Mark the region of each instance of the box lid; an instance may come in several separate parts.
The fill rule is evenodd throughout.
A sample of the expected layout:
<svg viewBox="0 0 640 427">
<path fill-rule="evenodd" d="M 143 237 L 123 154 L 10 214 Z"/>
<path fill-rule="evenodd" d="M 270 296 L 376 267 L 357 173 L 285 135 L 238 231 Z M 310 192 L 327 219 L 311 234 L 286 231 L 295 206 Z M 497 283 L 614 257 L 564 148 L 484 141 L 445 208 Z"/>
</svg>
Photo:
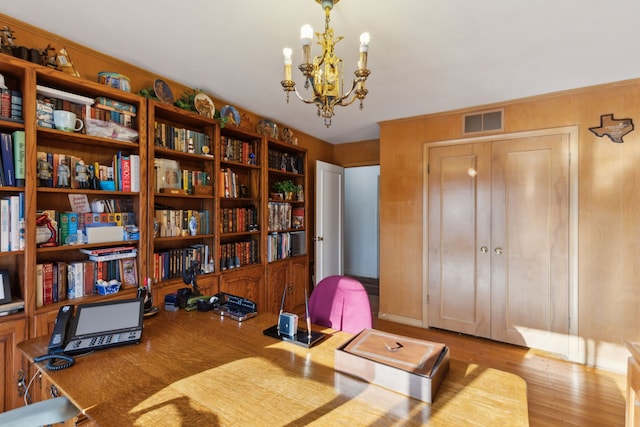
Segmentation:
<svg viewBox="0 0 640 427">
<path fill-rule="evenodd" d="M 365 329 L 346 345 L 343 350 L 349 353 L 410 372 L 427 377 L 431 376 L 433 370 L 447 350 L 445 344 L 416 339 L 373 329 Z"/>
</svg>

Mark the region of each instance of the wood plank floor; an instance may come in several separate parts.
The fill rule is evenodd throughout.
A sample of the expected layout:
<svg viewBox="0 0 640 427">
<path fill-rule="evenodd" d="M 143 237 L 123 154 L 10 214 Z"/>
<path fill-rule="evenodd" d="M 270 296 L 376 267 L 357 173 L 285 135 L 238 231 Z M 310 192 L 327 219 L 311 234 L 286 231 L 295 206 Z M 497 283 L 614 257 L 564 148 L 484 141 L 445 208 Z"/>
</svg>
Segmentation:
<svg viewBox="0 0 640 427">
<path fill-rule="evenodd" d="M 435 329 L 427 330 L 378 319 L 374 315 L 374 327 L 381 330 L 428 340 L 445 343 L 451 349 L 451 358 L 513 373 L 523 378 L 527 384 L 528 408 L 530 426 L 596 426 L 600 427 L 613 426 L 624 426 L 626 391 L 626 375 L 592 368 L 559 359 L 547 353 L 493 341 Z M 377 306 L 377 298 L 372 296 L 372 306 Z"/>
</svg>

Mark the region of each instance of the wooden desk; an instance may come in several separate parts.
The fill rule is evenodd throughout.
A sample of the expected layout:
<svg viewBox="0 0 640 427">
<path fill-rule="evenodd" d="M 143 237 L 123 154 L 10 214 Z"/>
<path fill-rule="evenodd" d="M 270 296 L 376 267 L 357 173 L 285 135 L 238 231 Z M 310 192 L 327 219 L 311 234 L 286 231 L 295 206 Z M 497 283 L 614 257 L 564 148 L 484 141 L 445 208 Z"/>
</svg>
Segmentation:
<svg viewBox="0 0 640 427">
<path fill-rule="evenodd" d="M 640 406 L 640 343 L 626 341 L 625 343 L 632 356 L 628 358 L 627 373 L 627 393 L 626 412 L 625 423 L 626 427 L 636 427 L 640 426 L 640 411 L 637 406 Z"/>
<path fill-rule="evenodd" d="M 207 312 L 163 312 L 146 320 L 141 344 L 103 350 L 76 359 L 74 367 L 60 371 L 43 371 L 60 390 L 78 407 L 101 426 L 168 426 L 207 425 L 211 426 L 242 425 L 294 426 L 309 425 L 424 425 L 435 426 L 494 425 L 527 426 L 528 422 L 525 381 L 516 375 L 460 362 L 452 355 L 450 369 L 432 406 L 334 371 L 334 350 L 350 338 L 351 334 L 326 330 L 333 334 L 315 347 L 308 349 L 265 336 L 261 332 L 276 322 L 277 316 L 265 313 L 242 323 Z M 46 353 L 47 337 L 21 342 L 18 347 L 30 358 Z"/>
</svg>

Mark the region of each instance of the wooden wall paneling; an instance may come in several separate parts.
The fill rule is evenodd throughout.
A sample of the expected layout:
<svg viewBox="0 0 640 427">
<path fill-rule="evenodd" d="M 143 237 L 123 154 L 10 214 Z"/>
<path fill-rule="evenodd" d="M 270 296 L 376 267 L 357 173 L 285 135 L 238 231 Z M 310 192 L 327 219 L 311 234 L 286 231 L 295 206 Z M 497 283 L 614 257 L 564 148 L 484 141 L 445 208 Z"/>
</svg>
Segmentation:
<svg viewBox="0 0 640 427">
<path fill-rule="evenodd" d="M 336 163 L 344 167 L 351 167 L 364 166 L 379 165 L 380 159 L 380 147 L 379 140 L 367 140 L 369 141 L 364 141 L 334 145 L 334 158 Z"/>
<path fill-rule="evenodd" d="M 637 188 L 640 172 L 636 166 L 640 160 L 640 135 L 637 130 L 626 135 L 622 144 L 613 143 L 608 137 L 597 137 L 588 128 L 599 126 L 601 114 L 614 114 L 614 118 L 631 118 L 637 123 L 640 118 L 640 80 L 631 80 L 511 101 L 504 103 L 381 123 L 380 153 L 381 175 L 381 254 L 380 307 L 385 316 L 415 324 L 423 322 L 422 313 L 416 314 L 415 308 L 407 310 L 407 306 L 422 300 L 420 286 L 406 285 L 419 280 L 421 273 L 413 270 L 411 277 L 398 269 L 408 261 L 422 263 L 425 254 L 420 245 L 401 244 L 411 240 L 410 231 L 422 233 L 422 195 L 399 191 L 398 182 L 405 180 L 420 188 L 423 165 L 407 161 L 406 152 L 419 157 L 417 146 L 431 142 L 464 138 L 460 125 L 463 113 L 499 107 L 504 109 L 505 133 L 509 133 L 573 125 L 579 125 L 579 227 L 578 269 L 579 287 L 579 335 L 589 364 L 619 371 L 625 370 L 627 353 L 622 341 L 640 339 L 640 319 L 637 308 L 640 303 L 637 254 L 640 224 L 636 219 L 640 204 L 640 193 Z M 417 210 L 417 215 L 397 215 L 401 195 L 404 201 L 403 208 Z M 401 285 L 404 290 L 397 296 Z"/>
<path fill-rule="evenodd" d="M 423 230 L 422 225 L 423 184 L 422 179 L 422 146 L 420 142 L 423 125 L 418 122 L 381 129 L 381 141 L 385 141 L 380 147 L 380 284 L 380 317 L 390 320 L 397 320 L 416 325 L 422 325 L 422 308 L 425 301 L 422 298 L 422 274 L 423 270 L 422 241 Z"/>
</svg>

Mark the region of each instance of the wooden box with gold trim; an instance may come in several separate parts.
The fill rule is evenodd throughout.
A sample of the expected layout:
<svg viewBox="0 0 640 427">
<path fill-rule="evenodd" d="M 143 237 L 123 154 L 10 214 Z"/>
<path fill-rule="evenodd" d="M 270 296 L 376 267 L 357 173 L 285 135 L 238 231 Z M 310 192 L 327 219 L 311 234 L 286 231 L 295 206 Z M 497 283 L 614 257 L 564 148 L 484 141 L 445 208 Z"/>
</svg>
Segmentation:
<svg viewBox="0 0 640 427">
<path fill-rule="evenodd" d="M 449 369 L 450 350 L 444 344 L 432 342 L 385 332 L 373 329 L 366 329 L 335 350 L 335 369 L 339 371 L 362 379 L 368 382 L 409 396 L 428 403 L 432 403 L 439 388 Z"/>
</svg>

